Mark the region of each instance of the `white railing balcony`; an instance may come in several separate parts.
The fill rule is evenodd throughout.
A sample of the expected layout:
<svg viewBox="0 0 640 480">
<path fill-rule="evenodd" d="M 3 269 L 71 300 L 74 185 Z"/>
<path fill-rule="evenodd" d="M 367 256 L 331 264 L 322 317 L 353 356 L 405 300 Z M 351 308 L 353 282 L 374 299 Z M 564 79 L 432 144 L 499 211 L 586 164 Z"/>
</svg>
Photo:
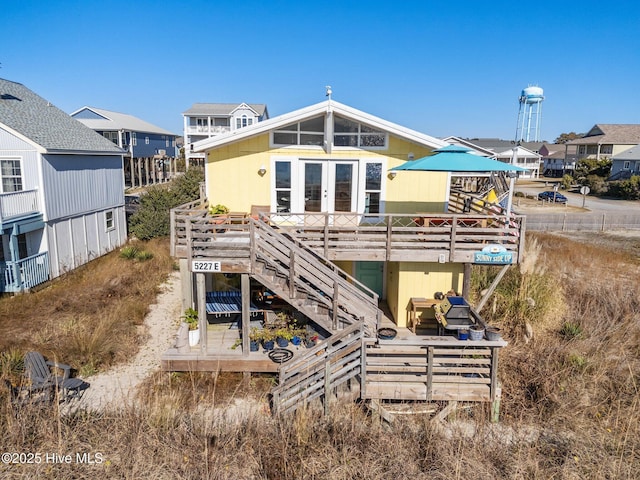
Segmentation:
<svg viewBox="0 0 640 480">
<path fill-rule="evenodd" d="M 34 213 L 38 213 L 40 211 L 38 198 L 38 192 L 34 189 L 0 194 L 0 222 L 10 218 L 23 216 Z"/>
<path fill-rule="evenodd" d="M 34 287 L 49 280 L 49 259 L 48 252 L 43 252 L 24 259 L 14 261 L 0 262 L 0 271 L 2 275 L 0 278 L 0 291 L 5 292 L 20 292 Z"/>
<path fill-rule="evenodd" d="M 231 126 L 212 126 L 210 127 L 205 125 L 203 126 L 188 126 L 186 130 L 186 134 L 207 134 L 205 135 L 214 134 L 222 134 L 231 131 Z"/>
</svg>

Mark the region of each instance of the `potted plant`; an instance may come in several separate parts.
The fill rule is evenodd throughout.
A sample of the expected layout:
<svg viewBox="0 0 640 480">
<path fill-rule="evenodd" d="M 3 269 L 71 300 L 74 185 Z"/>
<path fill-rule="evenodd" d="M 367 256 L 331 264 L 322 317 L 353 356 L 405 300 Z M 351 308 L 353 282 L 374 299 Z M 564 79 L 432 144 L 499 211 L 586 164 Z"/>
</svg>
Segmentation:
<svg viewBox="0 0 640 480">
<path fill-rule="evenodd" d="M 199 342 L 200 338 L 198 313 L 195 309 L 191 308 L 187 308 L 184 313 L 182 317 L 185 323 L 187 323 L 189 327 L 189 344 L 191 347 L 196 346 Z"/>
<path fill-rule="evenodd" d="M 296 328 L 291 331 L 292 338 L 291 339 L 291 343 L 296 346 L 298 346 L 301 344 L 305 334 L 305 329 Z"/>
<path fill-rule="evenodd" d="M 261 335 L 261 339 L 264 351 L 269 351 L 274 349 L 275 339 L 274 335 L 272 330 L 268 329 L 263 329 Z"/>
<path fill-rule="evenodd" d="M 289 328 L 278 328 L 274 333 L 278 346 L 282 348 L 287 347 L 289 343 L 293 337 L 292 330 Z"/>
<path fill-rule="evenodd" d="M 305 339 L 305 346 L 308 348 L 312 348 L 317 345 L 317 344 L 319 340 L 319 336 L 317 333 L 313 332 L 311 334 L 307 334 L 306 338 Z"/>
<path fill-rule="evenodd" d="M 263 329 L 259 329 L 256 327 L 251 328 L 249 336 L 250 340 L 250 351 L 256 352 L 259 351 L 259 345 L 264 336 L 263 334 L 264 330 Z"/>
<path fill-rule="evenodd" d="M 224 205 L 218 204 L 217 205 L 211 206 L 209 210 L 210 215 L 220 215 L 229 213 L 229 208 Z"/>
</svg>

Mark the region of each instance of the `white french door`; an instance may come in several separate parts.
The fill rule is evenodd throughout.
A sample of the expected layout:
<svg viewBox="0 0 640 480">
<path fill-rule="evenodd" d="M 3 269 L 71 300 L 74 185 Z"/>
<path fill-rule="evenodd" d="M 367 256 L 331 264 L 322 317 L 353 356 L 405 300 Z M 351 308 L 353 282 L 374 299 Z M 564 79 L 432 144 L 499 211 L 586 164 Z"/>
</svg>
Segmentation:
<svg viewBox="0 0 640 480">
<path fill-rule="evenodd" d="M 358 168 L 358 161 L 338 160 L 301 160 L 300 176 L 299 181 L 301 198 L 300 203 L 303 207 L 304 212 L 356 212 L 357 204 Z"/>
</svg>

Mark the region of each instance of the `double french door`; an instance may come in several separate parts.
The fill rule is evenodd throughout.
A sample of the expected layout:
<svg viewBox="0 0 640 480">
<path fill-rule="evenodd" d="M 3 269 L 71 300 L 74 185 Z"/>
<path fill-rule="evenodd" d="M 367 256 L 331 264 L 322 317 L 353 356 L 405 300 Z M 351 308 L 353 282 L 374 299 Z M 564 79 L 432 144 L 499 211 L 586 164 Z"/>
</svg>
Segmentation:
<svg viewBox="0 0 640 480">
<path fill-rule="evenodd" d="M 354 212 L 357 208 L 358 165 L 356 161 L 301 160 L 300 183 L 303 187 L 299 190 L 303 197 L 300 202 L 304 207 L 304 212 Z"/>
</svg>

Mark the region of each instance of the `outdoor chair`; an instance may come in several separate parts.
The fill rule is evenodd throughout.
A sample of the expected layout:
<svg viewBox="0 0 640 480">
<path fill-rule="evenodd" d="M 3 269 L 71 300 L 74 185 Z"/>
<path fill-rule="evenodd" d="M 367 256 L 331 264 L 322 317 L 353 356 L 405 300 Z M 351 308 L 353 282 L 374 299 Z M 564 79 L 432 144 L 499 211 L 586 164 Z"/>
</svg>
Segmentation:
<svg viewBox="0 0 640 480">
<path fill-rule="evenodd" d="M 25 384 L 22 390 L 26 392 L 27 398 L 34 399 L 39 399 L 50 402 L 52 393 L 58 392 L 60 400 L 64 401 L 74 397 L 79 397 L 88 384 L 77 378 L 70 378 L 70 372 L 71 368 L 69 365 L 48 361 L 39 352 L 31 351 L 26 354 L 24 358 L 24 372 Z"/>
</svg>

